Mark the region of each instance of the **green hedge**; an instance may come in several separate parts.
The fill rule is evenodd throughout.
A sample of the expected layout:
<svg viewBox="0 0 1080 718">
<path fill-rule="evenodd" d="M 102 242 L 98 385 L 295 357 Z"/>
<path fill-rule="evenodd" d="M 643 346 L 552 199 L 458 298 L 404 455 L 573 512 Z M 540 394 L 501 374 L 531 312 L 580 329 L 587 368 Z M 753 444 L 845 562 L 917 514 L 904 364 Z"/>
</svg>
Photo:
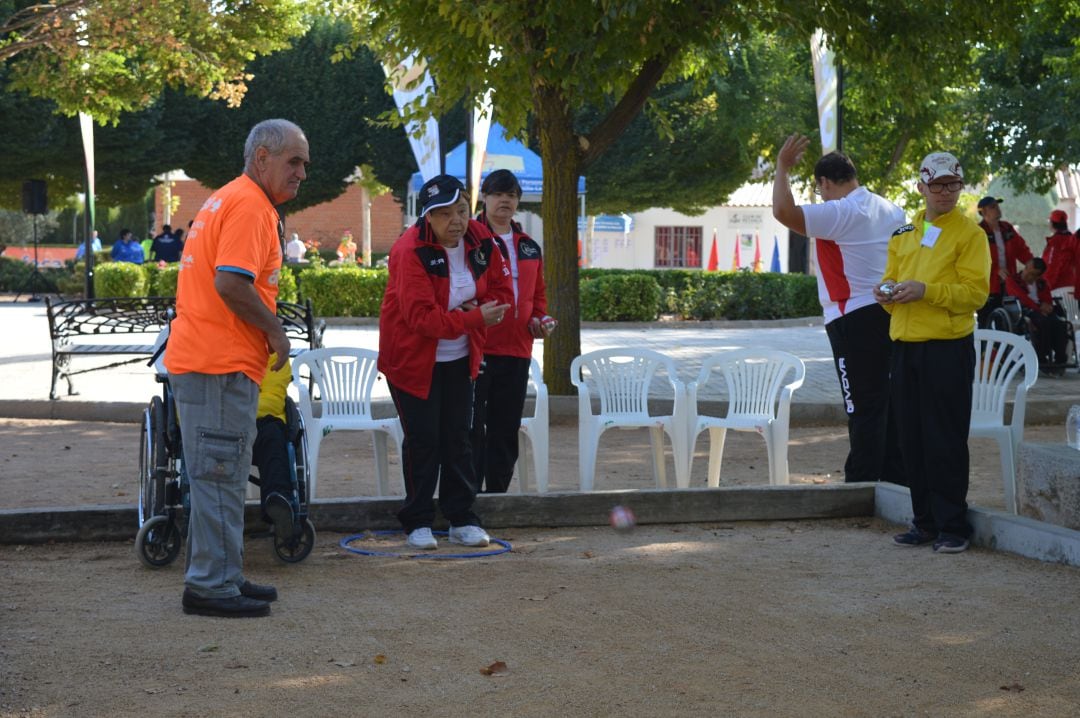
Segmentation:
<svg viewBox="0 0 1080 718">
<path fill-rule="evenodd" d="M 94 289 L 96 297 L 134 297 L 147 296 L 148 286 L 147 275 L 142 266 L 126 262 L 109 262 L 96 266 L 94 272 Z"/>
<path fill-rule="evenodd" d="M 661 287 L 654 277 L 638 274 L 620 274 L 598 277 L 581 285 L 581 316 L 584 321 L 652 321 L 660 314 Z"/>
<path fill-rule="evenodd" d="M 362 269 L 355 266 L 342 268 L 305 270 L 301 277 L 301 296 L 312 301 L 315 314 L 320 316 L 377 317 L 387 282 L 387 271 L 380 269 Z"/>
<path fill-rule="evenodd" d="M 626 304 L 627 298 L 600 297 L 608 291 L 625 292 L 621 285 L 606 282 L 590 288 L 595 282 L 605 278 L 649 277 L 653 279 L 660 289 L 659 312 L 685 319 L 702 320 L 727 319 L 768 319 L 816 316 L 822 311 L 817 297 L 816 279 L 809 275 L 741 272 L 706 272 L 686 270 L 645 270 L 585 269 L 580 272 L 581 282 L 582 319 L 589 321 L 611 321 L 611 319 L 593 319 L 592 316 L 609 316 L 610 312 L 605 309 L 619 303 Z M 650 297 L 642 297 L 643 305 L 634 311 L 620 310 L 622 314 L 647 315 L 652 309 Z"/>
</svg>

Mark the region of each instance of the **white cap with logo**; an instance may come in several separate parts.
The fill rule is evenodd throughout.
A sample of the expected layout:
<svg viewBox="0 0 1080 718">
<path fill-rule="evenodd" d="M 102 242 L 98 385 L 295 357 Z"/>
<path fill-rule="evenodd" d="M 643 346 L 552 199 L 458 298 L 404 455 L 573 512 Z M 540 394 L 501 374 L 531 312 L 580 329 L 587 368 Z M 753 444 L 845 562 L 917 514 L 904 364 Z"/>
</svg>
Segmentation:
<svg viewBox="0 0 1080 718">
<path fill-rule="evenodd" d="M 936 178 L 950 176 L 962 179 L 963 175 L 962 167 L 955 156 L 947 152 L 935 152 L 926 156 L 922 161 L 919 172 L 920 180 L 927 184 Z"/>
</svg>

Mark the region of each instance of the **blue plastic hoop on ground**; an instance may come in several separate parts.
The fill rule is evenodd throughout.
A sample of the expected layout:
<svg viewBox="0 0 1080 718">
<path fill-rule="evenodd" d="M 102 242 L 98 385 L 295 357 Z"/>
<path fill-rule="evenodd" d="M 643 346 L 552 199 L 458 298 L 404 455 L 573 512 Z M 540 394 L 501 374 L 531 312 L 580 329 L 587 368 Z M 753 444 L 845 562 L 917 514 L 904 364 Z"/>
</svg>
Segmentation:
<svg viewBox="0 0 1080 718">
<path fill-rule="evenodd" d="M 435 560 L 468 559 L 494 556 L 512 551 L 511 543 L 497 538 L 490 538 L 491 544 L 497 544 L 499 548 L 489 549 L 473 553 L 457 553 L 453 554 L 432 552 L 416 553 L 401 553 L 384 551 L 361 549 L 350 546 L 351 542 L 370 536 L 382 536 L 405 533 L 401 530 L 387 530 L 371 531 L 344 537 L 339 543 L 340 547 L 351 553 L 366 556 Z M 448 531 L 433 531 L 433 535 L 448 536 Z"/>
</svg>

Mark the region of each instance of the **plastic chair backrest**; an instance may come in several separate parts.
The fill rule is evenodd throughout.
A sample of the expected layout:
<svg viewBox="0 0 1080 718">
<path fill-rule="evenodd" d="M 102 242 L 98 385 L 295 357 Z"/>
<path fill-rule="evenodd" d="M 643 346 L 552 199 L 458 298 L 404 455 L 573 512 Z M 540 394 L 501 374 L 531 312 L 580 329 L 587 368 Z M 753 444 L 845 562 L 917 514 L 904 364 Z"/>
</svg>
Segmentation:
<svg viewBox="0 0 1080 718">
<path fill-rule="evenodd" d="M 322 419 L 335 416 L 359 418 L 370 418 L 372 414 L 372 395 L 378 375 L 377 363 L 378 353 L 372 350 L 347 347 L 308 350 L 302 353 L 293 360 L 294 381 L 300 383 L 300 369 L 307 368 L 317 395 L 321 399 Z M 302 404 L 306 392 L 300 392 Z"/>
<path fill-rule="evenodd" d="M 595 389 L 600 401 L 600 414 L 611 416 L 628 415 L 648 415 L 648 398 L 653 379 L 660 368 L 664 368 L 670 380 L 679 382 L 674 361 L 669 357 L 649 349 L 615 348 L 586 353 L 575 358 L 571 366 L 571 381 L 577 387 L 591 384 Z"/>
<path fill-rule="evenodd" d="M 704 360 L 696 385 L 699 389 L 707 383 L 711 372 L 718 371 L 725 381 L 728 402 L 727 419 L 739 416 L 769 416 L 775 418 L 777 404 L 782 390 L 789 384 L 794 388 L 801 386 L 805 377 L 805 366 L 799 358 L 786 352 L 775 350 L 740 349 L 722 352 L 709 356 Z M 785 384 L 787 376 L 793 373 L 793 378 Z"/>
<path fill-rule="evenodd" d="M 1065 312 L 1066 318 L 1075 325 L 1080 324 L 1080 303 L 1074 295 L 1074 287 L 1070 286 L 1065 286 L 1052 290 L 1051 295 L 1060 299 Z"/>
<path fill-rule="evenodd" d="M 976 361 L 973 388 L 972 423 L 986 423 L 1003 424 L 1008 391 L 1015 381 L 1023 381 L 1018 387 L 1014 404 L 1013 421 L 1019 417 L 1022 424 L 1026 392 L 1036 381 L 1038 374 L 1038 360 L 1033 347 L 1026 338 L 1010 333 L 992 330 L 977 329 L 974 336 Z M 1023 380 L 1018 379 L 1020 372 L 1024 373 Z"/>
</svg>

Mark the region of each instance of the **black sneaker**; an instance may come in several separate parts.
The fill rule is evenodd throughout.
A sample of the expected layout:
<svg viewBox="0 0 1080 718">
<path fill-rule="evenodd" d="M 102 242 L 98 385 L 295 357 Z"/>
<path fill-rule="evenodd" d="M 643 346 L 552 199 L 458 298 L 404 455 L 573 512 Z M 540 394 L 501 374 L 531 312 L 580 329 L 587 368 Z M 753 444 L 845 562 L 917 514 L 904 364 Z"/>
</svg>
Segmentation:
<svg viewBox="0 0 1080 718">
<path fill-rule="evenodd" d="M 934 534 L 913 526 L 907 532 L 893 536 L 893 543 L 900 546 L 912 546 L 910 547 L 925 545 L 934 541 L 936 537 Z"/>
<path fill-rule="evenodd" d="M 208 598 L 199 596 L 189 589 L 185 589 L 182 598 L 183 613 L 196 615 L 235 618 L 246 617 L 262 617 L 270 614 L 270 604 L 264 601 L 246 597 L 242 595 L 227 597 Z"/>
<path fill-rule="evenodd" d="M 970 545 L 969 540 L 955 535 L 947 534 L 942 533 L 934 543 L 933 548 L 934 552 L 939 553 L 960 553 L 966 551 Z"/>
<path fill-rule="evenodd" d="M 276 601 L 278 597 L 278 592 L 274 586 L 256 584 L 246 580 L 241 584 L 239 588 L 241 596 L 268 602 Z"/>
<path fill-rule="evenodd" d="M 294 522 L 292 506 L 288 500 L 279 493 L 275 492 L 269 495 L 265 503 L 265 511 L 271 520 L 276 538 L 282 543 L 292 540 L 294 531 Z"/>
</svg>

